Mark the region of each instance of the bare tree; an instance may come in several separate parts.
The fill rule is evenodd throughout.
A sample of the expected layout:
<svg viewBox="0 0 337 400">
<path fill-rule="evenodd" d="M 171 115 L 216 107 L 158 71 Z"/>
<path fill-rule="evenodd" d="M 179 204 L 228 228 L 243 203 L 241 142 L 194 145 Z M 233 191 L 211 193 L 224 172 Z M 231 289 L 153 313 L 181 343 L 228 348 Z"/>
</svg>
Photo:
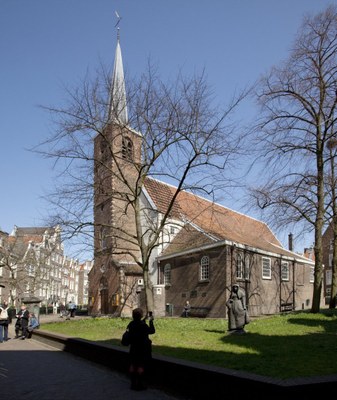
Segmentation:
<svg viewBox="0 0 337 400">
<path fill-rule="evenodd" d="M 235 161 L 241 151 L 241 138 L 236 130 L 233 118 L 234 112 L 248 93 L 248 88 L 232 99 L 224 111 L 217 106 L 203 74 L 187 78 L 179 74 L 173 82 L 164 83 L 150 66 L 148 71 L 139 78 L 128 81 L 128 121 L 122 121 L 119 114 L 123 108 L 122 100 L 110 98 L 112 91 L 110 73 L 100 70 L 93 81 L 87 76 L 78 88 L 68 91 L 69 103 L 62 108 L 44 107 L 53 115 L 56 128 L 51 137 L 34 150 L 49 158 L 54 159 L 56 167 L 61 167 L 55 191 L 47 194 L 47 199 L 55 206 L 52 224 L 60 224 L 69 237 L 86 237 L 89 246 L 94 244 L 92 233 L 96 232 L 95 258 L 98 257 L 99 242 L 104 241 L 105 254 L 116 259 L 127 258 L 139 266 L 143 274 L 148 309 L 153 307 L 153 296 L 149 270 L 151 258 L 160 241 L 170 218 L 174 215 L 177 198 L 182 190 L 189 190 L 215 200 L 220 190 L 222 196 L 235 182 Z M 149 178 L 155 178 L 174 185 L 166 208 L 156 215 L 153 209 L 144 200 L 145 181 Z M 94 220 L 92 211 L 95 197 L 103 206 L 105 202 L 114 202 L 114 220 Z M 128 143 L 123 141 L 127 135 L 133 134 L 136 138 L 132 150 L 139 154 L 134 158 L 130 157 Z M 115 182 L 113 188 L 109 184 Z"/>
<path fill-rule="evenodd" d="M 327 143 L 327 147 L 329 151 L 330 169 L 330 173 L 327 174 L 327 192 L 328 206 L 329 206 L 327 210 L 328 214 L 328 221 L 330 221 L 332 227 L 333 237 L 333 252 L 332 259 L 331 290 L 330 296 L 329 307 L 332 309 L 336 307 L 337 297 L 337 197 L 336 174 L 335 167 L 336 163 L 337 149 L 337 141 L 335 138 L 331 138 Z M 332 132 L 334 131 L 332 123 Z"/>
<path fill-rule="evenodd" d="M 258 127 L 258 135 L 260 154 L 268 168 L 264 169 L 267 173 L 265 182 L 254 188 L 252 192 L 261 208 L 268 210 L 276 223 L 283 226 L 295 223 L 300 224 L 304 230 L 314 230 L 315 238 L 314 246 L 315 256 L 314 286 L 311 312 L 319 312 L 323 277 L 322 250 L 322 231 L 327 222 L 327 193 L 325 183 L 325 177 L 330 167 L 328 143 L 337 135 L 332 128 L 336 118 L 337 68 L 337 10 L 335 6 L 331 6 L 315 16 L 306 16 L 295 40 L 288 60 L 280 66 L 273 68 L 269 74 L 261 79 L 257 95 L 262 112 Z"/>
<path fill-rule="evenodd" d="M 8 291 L 11 300 L 11 304 L 15 304 L 16 297 L 16 293 L 20 293 L 20 288 L 23 284 L 21 276 L 17 274 L 21 267 L 21 257 L 14 251 L 15 243 L 9 241 L 8 236 L 2 240 L 2 245 L 0 248 L 0 267 L 2 270 L 2 283 L 4 283 L 3 287 L 6 287 Z"/>
<path fill-rule="evenodd" d="M 27 287 L 34 288 L 34 290 L 31 294 L 38 289 L 36 282 L 41 280 L 40 274 L 35 274 L 33 279 L 30 277 L 29 270 L 33 268 L 35 272 L 38 262 L 35 253 L 33 255 L 30 248 L 27 249 L 27 247 L 19 238 L 12 236 L 7 236 L 0 249 L 0 266 L 2 269 L 5 285 L 8 289 L 12 304 L 20 300 L 24 293 L 27 293 Z"/>
</svg>

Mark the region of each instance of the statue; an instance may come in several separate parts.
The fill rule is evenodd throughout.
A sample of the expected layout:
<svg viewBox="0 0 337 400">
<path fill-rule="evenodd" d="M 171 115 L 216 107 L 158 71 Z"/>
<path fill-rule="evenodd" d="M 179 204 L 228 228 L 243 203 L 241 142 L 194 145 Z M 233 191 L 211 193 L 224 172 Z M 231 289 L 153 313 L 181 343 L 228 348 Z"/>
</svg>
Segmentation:
<svg viewBox="0 0 337 400">
<path fill-rule="evenodd" d="M 245 333 L 244 327 L 249 322 L 249 318 L 246 307 L 246 296 L 245 292 L 238 284 L 234 284 L 229 298 L 226 304 L 228 311 L 228 328 L 229 332 L 234 333 Z"/>
</svg>

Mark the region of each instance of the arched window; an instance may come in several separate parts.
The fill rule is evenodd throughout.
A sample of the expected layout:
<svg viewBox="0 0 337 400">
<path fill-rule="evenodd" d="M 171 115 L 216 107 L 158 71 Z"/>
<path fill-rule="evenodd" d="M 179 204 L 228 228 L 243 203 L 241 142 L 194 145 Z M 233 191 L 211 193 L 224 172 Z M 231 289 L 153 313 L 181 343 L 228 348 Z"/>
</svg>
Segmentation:
<svg viewBox="0 0 337 400">
<path fill-rule="evenodd" d="M 133 160 L 133 144 L 131 140 L 129 138 L 125 137 L 122 140 L 122 155 L 123 159 L 125 159 L 131 161 Z"/>
<path fill-rule="evenodd" d="M 166 264 L 164 267 L 164 284 L 167 285 L 171 285 L 171 268 L 170 264 Z"/>
<path fill-rule="evenodd" d="M 200 265 L 200 279 L 201 281 L 205 281 L 209 280 L 209 275 L 210 277 L 209 271 L 210 273 L 209 264 L 209 258 L 208 256 L 204 256 L 201 258 Z"/>
<path fill-rule="evenodd" d="M 237 254 L 236 261 L 236 278 L 238 279 L 242 279 L 243 277 L 243 261 L 242 256 L 241 254 Z"/>
</svg>

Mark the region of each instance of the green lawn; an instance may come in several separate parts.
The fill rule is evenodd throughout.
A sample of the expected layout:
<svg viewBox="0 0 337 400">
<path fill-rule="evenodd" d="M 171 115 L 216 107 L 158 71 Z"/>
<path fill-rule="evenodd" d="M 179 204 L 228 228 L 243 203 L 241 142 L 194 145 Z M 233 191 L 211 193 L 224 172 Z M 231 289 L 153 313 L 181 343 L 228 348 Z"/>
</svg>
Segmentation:
<svg viewBox="0 0 337 400">
<path fill-rule="evenodd" d="M 243 335 L 230 335 L 227 331 L 227 319 L 170 318 L 159 318 L 155 320 L 156 333 L 151 336 L 154 353 L 216 366 L 247 371 L 257 374 L 285 379 L 287 378 L 337 374 L 337 310 L 325 310 L 315 315 L 308 312 L 297 312 L 269 317 L 255 318 L 246 327 L 247 334 Z M 120 340 L 129 320 L 120 318 L 86 318 L 88 319 L 65 321 L 40 325 L 41 329 L 64 334 L 68 336 L 82 338 L 106 344 L 120 345 Z"/>
</svg>

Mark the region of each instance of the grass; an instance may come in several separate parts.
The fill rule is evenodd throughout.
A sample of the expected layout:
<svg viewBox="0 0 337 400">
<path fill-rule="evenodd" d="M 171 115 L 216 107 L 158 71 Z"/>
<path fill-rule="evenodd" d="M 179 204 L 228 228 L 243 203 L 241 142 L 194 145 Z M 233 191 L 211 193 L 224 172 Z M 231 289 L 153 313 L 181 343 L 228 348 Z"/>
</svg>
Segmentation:
<svg viewBox="0 0 337 400">
<path fill-rule="evenodd" d="M 298 312 L 267 317 L 255 318 L 246 327 L 247 335 L 230 335 L 227 331 L 227 319 L 168 318 L 160 318 L 155 320 L 156 333 L 151 336 L 153 344 L 153 353 L 231 369 L 239 370 L 281 379 L 337 374 L 337 310 L 325 310 L 320 313 Z M 42 324 L 41 329 L 73 337 L 77 337 L 106 344 L 120 345 L 120 339 L 130 319 L 123 318 L 107 318 L 101 317 Z"/>
</svg>

